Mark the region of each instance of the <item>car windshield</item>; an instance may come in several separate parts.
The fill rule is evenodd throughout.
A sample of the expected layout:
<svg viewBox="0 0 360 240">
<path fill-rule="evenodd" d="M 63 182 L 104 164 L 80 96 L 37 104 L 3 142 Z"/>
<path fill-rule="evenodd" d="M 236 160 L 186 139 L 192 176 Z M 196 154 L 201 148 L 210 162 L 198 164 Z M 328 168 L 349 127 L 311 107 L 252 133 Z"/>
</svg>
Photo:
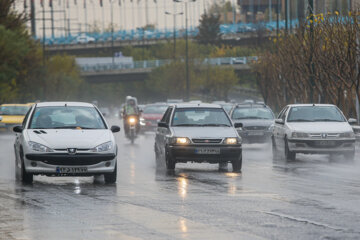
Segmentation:
<svg viewBox="0 0 360 240">
<path fill-rule="evenodd" d="M 100 115 L 96 109 L 92 107 L 68 106 L 56 106 L 54 107 L 40 107 L 36 108 L 34 113 L 33 113 L 29 129 L 32 129 L 90 129 L 105 129 L 106 127 L 104 122 Z"/>
<path fill-rule="evenodd" d="M 274 116 L 271 110 L 267 108 L 263 107 L 257 107 L 255 108 L 251 107 L 247 108 L 245 107 L 241 107 L 239 108 L 235 108 L 232 114 L 232 119 L 266 119 L 273 120 L 274 118 Z"/>
<path fill-rule="evenodd" d="M 227 126 L 231 127 L 231 123 L 225 112 L 222 108 L 177 108 L 173 117 L 172 126 Z"/>
<path fill-rule="evenodd" d="M 168 107 L 167 105 L 154 105 L 150 106 L 146 106 L 144 109 L 143 113 L 148 114 L 164 114 Z"/>
<path fill-rule="evenodd" d="M 21 116 L 26 115 L 27 111 L 31 108 L 28 106 L 1 106 L 0 109 L 0 115 L 19 115 Z"/>
<path fill-rule="evenodd" d="M 346 120 L 345 119 L 340 111 L 336 107 L 332 106 L 302 106 L 300 107 L 293 107 L 290 109 L 287 121 L 290 122 L 343 122 Z"/>
</svg>

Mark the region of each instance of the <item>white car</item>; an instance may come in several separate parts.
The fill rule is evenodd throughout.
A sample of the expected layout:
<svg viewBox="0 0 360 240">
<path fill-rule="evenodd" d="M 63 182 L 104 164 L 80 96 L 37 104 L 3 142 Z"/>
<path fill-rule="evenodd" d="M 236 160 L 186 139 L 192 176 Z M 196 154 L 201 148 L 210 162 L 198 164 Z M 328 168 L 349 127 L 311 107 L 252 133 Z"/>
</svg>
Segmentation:
<svg viewBox="0 0 360 240">
<path fill-rule="evenodd" d="M 104 174 L 105 182 L 110 183 L 116 182 L 117 174 L 117 147 L 113 133 L 121 131 L 118 126 L 109 127 L 99 110 L 93 104 L 76 102 L 46 102 L 34 104 L 25 117 L 22 126 L 16 126 L 13 131 L 17 133 L 15 143 L 16 177 L 26 183 L 31 183 L 34 175 L 59 176 L 91 176 Z"/>
<path fill-rule="evenodd" d="M 294 160 L 297 153 L 314 154 L 328 154 L 332 155 L 339 154 L 344 154 L 347 159 L 354 159 L 355 153 L 355 135 L 352 128 L 349 123 L 356 122 L 356 119 L 350 119 L 347 121 L 344 115 L 336 106 L 328 104 L 298 104 L 286 106 L 280 113 L 275 122 L 272 139 L 273 153 L 276 159 L 280 150 L 287 160 Z"/>
<path fill-rule="evenodd" d="M 84 44 L 93 43 L 95 42 L 95 38 L 85 35 L 81 35 L 76 38 L 76 43 L 80 44 Z"/>
</svg>

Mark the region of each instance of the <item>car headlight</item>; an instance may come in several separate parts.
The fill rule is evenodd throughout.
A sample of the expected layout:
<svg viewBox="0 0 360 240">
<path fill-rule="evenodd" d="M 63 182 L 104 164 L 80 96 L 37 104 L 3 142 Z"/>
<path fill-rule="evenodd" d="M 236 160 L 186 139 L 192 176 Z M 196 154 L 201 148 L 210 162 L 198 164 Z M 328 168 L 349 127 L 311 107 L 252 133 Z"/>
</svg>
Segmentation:
<svg viewBox="0 0 360 240">
<path fill-rule="evenodd" d="M 241 141 L 237 138 L 226 138 L 224 142 L 226 143 L 224 144 L 232 145 L 237 144 Z"/>
<path fill-rule="evenodd" d="M 136 122 L 136 118 L 132 117 L 131 116 L 128 120 L 129 123 L 131 124 L 135 124 Z"/>
<path fill-rule="evenodd" d="M 108 142 L 101 144 L 94 148 L 89 151 L 93 152 L 105 152 L 111 150 L 113 146 L 112 142 L 108 141 L 110 142 Z"/>
<path fill-rule="evenodd" d="M 355 138 L 355 136 L 354 132 L 344 132 L 346 133 L 341 133 L 340 136 L 340 138 Z"/>
<path fill-rule="evenodd" d="M 172 142 L 171 140 L 172 144 L 174 144 L 185 145 L 190 144 L 190 139 L 186 137 L 176 137 L 172 138 Z"/>
<path fill-rule="evenodd" d="M 293 132 L 292 134 L 292 138 L 308 138 L 309 136 L 309 134 L 308 133 L 300 132 Z"/>
<path fill-rule="evenodd" d="M 46 146 L 39 143 L 33 142 L 31 141 L 28 143 L 31 150 L 39 152 L 54 152 L 54 150 Z"/>
</svg>

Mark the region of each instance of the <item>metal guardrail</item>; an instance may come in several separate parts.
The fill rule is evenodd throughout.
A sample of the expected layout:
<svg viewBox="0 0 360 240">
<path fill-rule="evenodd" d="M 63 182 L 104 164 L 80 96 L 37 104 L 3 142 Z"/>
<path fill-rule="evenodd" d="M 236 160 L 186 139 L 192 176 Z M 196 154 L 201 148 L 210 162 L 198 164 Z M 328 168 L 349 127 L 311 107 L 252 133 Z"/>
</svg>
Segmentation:
<svg viewBox="0 0 360 240">
<path fill-rule="evenodd" d="M 89 65 L 83 65 L 79 66 L 82 72 L 104 72 L 117 70 L 134 69 L 150 69 L 160 67 L 172 63 L 174 60 L 165 59 L 163 60 L 153 60 L 139 61 L 135 61 L 131 63 L 113 63 Z M 196 59 L 193 61 L 197 64 L 206 65 L 212 65 L 216 66 L 217 65 L 221 66 L 228 65 L 245 65 L 258 60 L 258 56 L 250 56 L 248 57 L 235 57 L 213 58 L 205 58 L 204 60 Z"/>
</svg>

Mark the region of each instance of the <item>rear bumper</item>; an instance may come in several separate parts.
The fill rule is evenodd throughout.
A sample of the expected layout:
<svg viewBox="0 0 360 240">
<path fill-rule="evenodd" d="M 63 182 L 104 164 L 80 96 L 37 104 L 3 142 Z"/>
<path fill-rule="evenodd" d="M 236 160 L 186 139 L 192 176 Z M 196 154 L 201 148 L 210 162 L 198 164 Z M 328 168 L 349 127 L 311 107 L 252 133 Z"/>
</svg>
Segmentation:
<svg viewBox="0 0 360 240">
<path fill-rule="evenodd" d="M 242 149 L 241 145 L 230 146 L 218 145 L 193 145 L 189 146 L 169 146 L 168 151 L 172 159 L 177 162 L 201 162 L 216 163 L 236 161 L 238 160 L 242 153 Z M 196 150 L 200 148 L 220 148 L 220 154 L 196 154 Z"/>
<path fill-rule="evenodd" d="M 268 131 L 238 131 L 238 132 L 241 137 L 243 141 L 243 143 L 262 143 L 269 142 L 271 138 L 272 134 L 272 132 Z"/>
<path fill-rule="evenodd" d="M 77 154 L 73 155 L 63 154 L 26 154 L 24 160 L 25 168 L 27 172 L 35 174 L 54 175 L 63 175 L 82 176 L 98 174 L 113 172 L 115 168 L 116 162 L 116 154 Z M 59 167 L 76 168 L 86 168 L 88 171 L 81 173 L 59 174 L 57 170 Z"/>
<path fill-rule="evenodd" d="M 341 140 L 299 140 L 290 139 L 288 140 L 289 144 L 289 150 L 293 152 L 300 153 L 312 153 L 316 154 L 316 153 L 320 154 L 335 153 L 344 153 L 354 151 L 355 147 L 355 139 Z"/>
</svg>

